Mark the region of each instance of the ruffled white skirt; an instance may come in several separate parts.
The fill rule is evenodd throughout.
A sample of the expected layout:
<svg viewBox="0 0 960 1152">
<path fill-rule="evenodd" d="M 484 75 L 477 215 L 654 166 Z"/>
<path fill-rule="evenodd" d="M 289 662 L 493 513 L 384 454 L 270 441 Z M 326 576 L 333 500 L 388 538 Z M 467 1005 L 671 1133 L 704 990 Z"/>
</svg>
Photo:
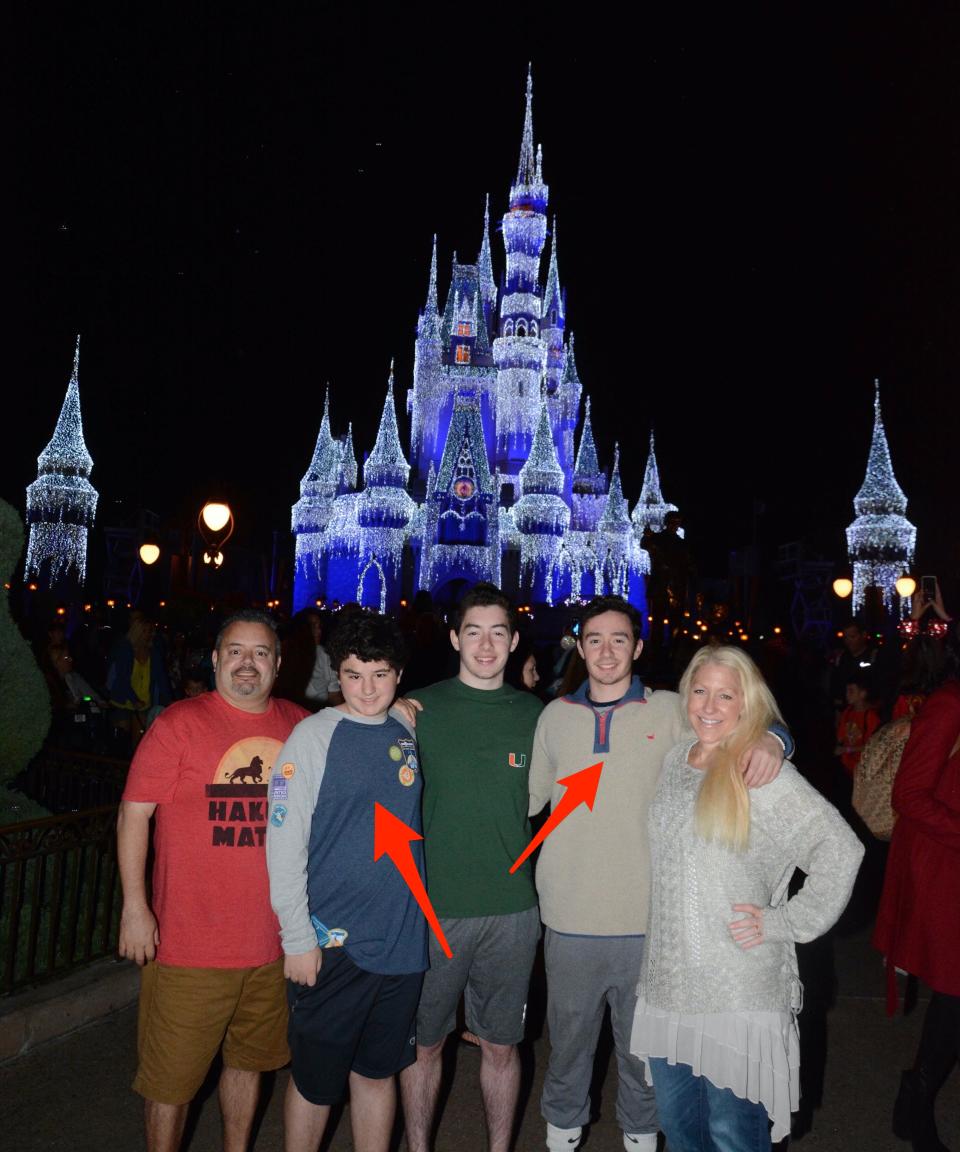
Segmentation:
<svg viewBox="0 0 960 1152">
<path fill-rule="evenodd" d="M 789 1135 L 791 1113 L 799 1106 L 799 1034 L 795 1017 L 789 1012 L 750 1011 L 708 1014 L 689 1014 L 665 1011 L 648 1004 L 641 997 L 636 1008 L 631 1040 L 631 1052 L 645 1062 L 645 1076 L 650 1080 L 648 1058 L 654 1057 L 689 1065 L 695 1074 L 704 1076 L 718 1088 L 728 1088 L 737 1096 L 763 1105 L 773 1123 L 771 1138 L 774 1143 Z"/>
</svg>

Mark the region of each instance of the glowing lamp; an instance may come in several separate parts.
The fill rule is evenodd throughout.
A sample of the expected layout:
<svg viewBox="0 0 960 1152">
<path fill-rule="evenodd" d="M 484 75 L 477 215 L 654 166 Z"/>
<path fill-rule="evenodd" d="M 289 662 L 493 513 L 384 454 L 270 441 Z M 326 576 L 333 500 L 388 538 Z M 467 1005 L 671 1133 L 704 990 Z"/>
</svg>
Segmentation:
<svg viewBox="0 0 960 1152">
<path fill-rule="evenodd" d="M 219 568 L 223 562 L 222 548 L 234 531 L 234 520 L 232 512 L 227 504 L 216 502 L 207 502 L 202 508 L 198 517 L 198 529 L 206 547 L 204 554 L 204 563 Z"/>
<path fill-rule="evenodd" d="M 905 574 L 895 581 L 895 587 L 898 595 L 904 599 L 911 597 L 914 593 L 917 587 L 916 580 L 908 574 Z"/>
<path fill-rule="evenodd" d="M 841 577 L 834 580 L 832 585 L 834 593 L 841 599 L 845 599 L 850 596 L 853 590 L 853 583 L 849 578 Z"/>
<path fill-rule="evenodd" d="M 139 547 L 139 556 L 144 565 L 151 566 L 159 559 L 160 553 L 160 548 L 156 543 L 146 542 Z"/>
<path fill-rule="evenodd" d="M 225 527 L 231 518 L 232 512 L 227 504 L 215 502 L 208 502 L 202 507 L 200 515 L 202 523 L 212 532 L 218 533 Z"/>
</svg>

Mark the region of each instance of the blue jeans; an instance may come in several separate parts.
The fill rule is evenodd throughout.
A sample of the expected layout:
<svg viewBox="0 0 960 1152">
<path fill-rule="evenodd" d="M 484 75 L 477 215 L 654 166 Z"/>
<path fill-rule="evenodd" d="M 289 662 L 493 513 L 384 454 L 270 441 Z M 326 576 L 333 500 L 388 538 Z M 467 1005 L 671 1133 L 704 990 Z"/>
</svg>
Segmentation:
<svg viewBox="0 0 960 1152">
<path fill-rule="evenodd" d="M 650 1064 L 661 1128 L 665 1134 L 670 1152 L 770 1152 L 771 1144 L 768 1116 L 764 1105 L 739 1098 L 729 1089 L 719 1089 L 705 1077 L 695 1075 L 688 1064 L 669 1064 L 664 1058 L 651 1058 Z"/>
</svg>

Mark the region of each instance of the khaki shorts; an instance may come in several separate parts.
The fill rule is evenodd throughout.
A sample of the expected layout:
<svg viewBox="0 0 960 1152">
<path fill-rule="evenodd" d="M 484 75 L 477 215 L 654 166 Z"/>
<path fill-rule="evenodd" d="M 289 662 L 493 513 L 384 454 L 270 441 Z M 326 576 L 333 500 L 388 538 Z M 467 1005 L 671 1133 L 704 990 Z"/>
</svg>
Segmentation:
<svg viewBox="0 0 960 1152">
<path fill-rule="evenodd" d="M 138 1071 L 132 1088 L 150 1101 L 178 1105 L 191 1101 L 202 1084 L 218 1050 L 222 1047 L 224 1065 L 243 1071 L 269 1071 L 282 1067 L 290 1059 L 286 1038 L 288 1016 L 282 958 L 262 967 L 242 969 L 186 968 L 147 963 L 142 972 L 138 1022 Z"/>
</svg>

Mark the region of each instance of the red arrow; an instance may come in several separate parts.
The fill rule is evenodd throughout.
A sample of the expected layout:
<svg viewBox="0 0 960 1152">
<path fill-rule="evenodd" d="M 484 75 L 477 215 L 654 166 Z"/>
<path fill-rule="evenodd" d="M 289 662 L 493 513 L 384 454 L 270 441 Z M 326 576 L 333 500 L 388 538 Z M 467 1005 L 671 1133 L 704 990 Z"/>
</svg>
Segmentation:
<svg viewBox="0 0 960 1152">
<path fill-rule="evenodd" d="M 589 809 L 593 810 L 601 772 L 603 765 L 602 761 L 580 771 L 557 780 L 558 784 L 566 785 L 566 791 L 544 824 L 509 870 L 512 875 L 532 853 L 580 803 L 585 803 Z"/>
<path fill-rule="evenodd" d="M 416 832 L 380 804 L 375 802 L 374 853 L 375 862 L 385 853 L 389 856 L 416 899 L 447 958 L 453 955 L 428 896 L 416 866 L 409 842 L 423 839 L 422 835 Z"/>
</svg>

